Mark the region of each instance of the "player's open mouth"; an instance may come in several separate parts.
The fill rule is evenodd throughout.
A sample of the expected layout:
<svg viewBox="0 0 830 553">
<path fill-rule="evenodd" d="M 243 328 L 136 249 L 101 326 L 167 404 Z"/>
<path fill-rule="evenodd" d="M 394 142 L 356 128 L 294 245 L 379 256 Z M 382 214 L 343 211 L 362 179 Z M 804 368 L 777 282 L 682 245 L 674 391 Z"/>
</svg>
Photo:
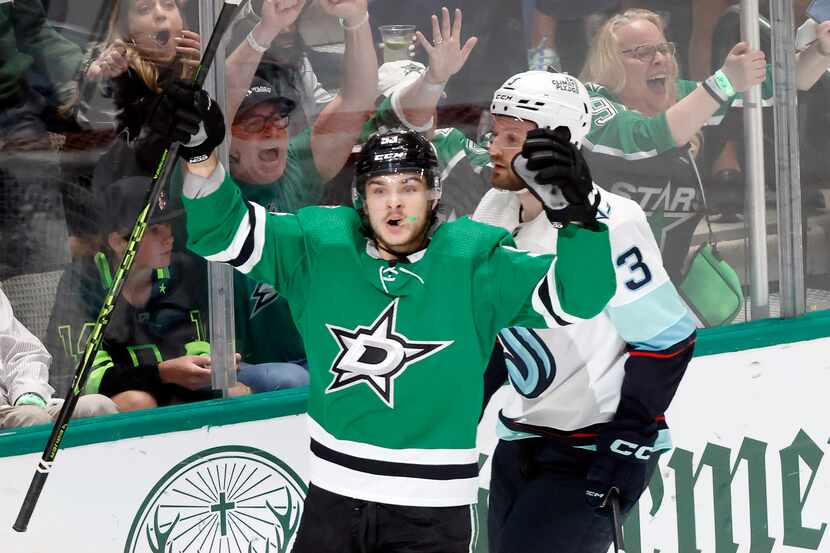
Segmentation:
<svg viewBox="0 0 830 553">
<path fill-rule="evenodd" d="M 648 78 L 646 82 L 647 86 L 651 91 L 659 93 L 664 93 L 666 89 L 666 82 L 667 78 L 665 74 L 658 74 Z"/>
<path fill-rule="evenodd" d="M 404 222 L 404 218 L 396 216 L 387 220 L 387 225 L 394 227 L 398 227 L 402 226 Z"/>
<path fill-rule="evenodd" d="M 258 154 L 258 158 L 262 161 L 271 163 L 279 160 L 280 156 L 280 149 L 275 147 L 263 150 Z"/>
</svg>

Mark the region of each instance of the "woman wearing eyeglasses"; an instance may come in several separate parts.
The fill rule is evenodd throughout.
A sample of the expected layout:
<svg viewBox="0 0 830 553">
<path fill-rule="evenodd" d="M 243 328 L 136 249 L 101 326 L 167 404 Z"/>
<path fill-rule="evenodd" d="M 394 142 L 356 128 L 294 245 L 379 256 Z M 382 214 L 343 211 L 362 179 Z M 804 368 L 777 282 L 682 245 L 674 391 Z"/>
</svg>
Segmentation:
<svg viewBox="0 0 830 553">
<path fill-rule="evenodd" d="M 586 155 L 596 182 L 614 192 L 634 199 L 646 211 L 669 273 L 677 283 L 680 278 L 695 229 L 704 214 L 702 189 L 694 162 L 702 146 L 699 132 L 705 125 L 718 125 L 729 108 L 742 106 L 741 93 L 760 83 L 765 105 L 771 105 L 772 79 L 764 54 L 742 42 L 734 46 L 717 72 L 701 83 L 678 79 L 675 45 L 665 39 L 665 23 L 659 15 L 648 10 L 632 9 L 609 19 L 595 37 L 580 79 L 585 82 L 592 99 L 592 129 L 585 141 Z M 797 84 L 800 90 L 810 88 L 830 64 L 830 57 L 824 57 L 820 52 L 830 52 L 830 23 L 819 28 L 819 41 L 798 56 Z"/>
</svg>

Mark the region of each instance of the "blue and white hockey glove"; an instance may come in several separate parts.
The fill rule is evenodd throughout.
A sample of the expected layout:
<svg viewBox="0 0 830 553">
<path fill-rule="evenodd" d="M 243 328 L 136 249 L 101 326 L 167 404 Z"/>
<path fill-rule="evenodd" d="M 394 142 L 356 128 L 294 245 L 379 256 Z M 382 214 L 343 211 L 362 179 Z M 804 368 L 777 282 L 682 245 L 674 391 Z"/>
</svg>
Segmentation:
<svg viewBox="0 0 830 553">
<path fill-rule="evenodd" d="M 656 453 L 653 447 L 656 437 L 656 431 L 644 433 L 623 427 L 612 421 L 601 431 L 598 439 L 596 456 L 589 468 L 585 495 L 588 503 L 598 512 L 610 515 L 610 505 L 607 500 L 614 489 L 619 497 L 621 511 L 626 512 L 635 504 L 647 486 L 650 473 L 649 462 Z"/>
<path fill-rule="evenodd" d="M 597 207 L 599 203 L 599 192 L 595 189 L 588 166 L 579 149 L 570 142 L 570 133 L 567 127 L 558 127 L 554 130 L 546 129 L 535 129 L 529 132 L 520 154 L 513 158 L 512 164 L 514 171 L 524 182 L 529 191 L 542 203 L 548 218 L 552 223 L 559 226 L 571 223 L 593 224 L 596 220 Z"/>
</svg>

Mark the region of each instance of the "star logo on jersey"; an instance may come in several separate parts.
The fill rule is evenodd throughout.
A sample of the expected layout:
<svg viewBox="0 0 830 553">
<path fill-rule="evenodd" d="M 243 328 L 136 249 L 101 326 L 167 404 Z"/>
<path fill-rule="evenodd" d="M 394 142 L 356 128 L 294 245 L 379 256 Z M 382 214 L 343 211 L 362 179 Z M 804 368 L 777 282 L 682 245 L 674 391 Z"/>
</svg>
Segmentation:
<svg viewBox="0 0 830 553">
<path fill-rule="evenodd" d="M 662 206 L 658 206 L 652 211 L 647 213 L 647 219 L 657 242 L 662 250 L 665 246 L 667 237 L 672 230 L 695 217 L 696 213 L 672 212 L 666 212 Z"/>
<path fill-rule="evenodd" d="M 649 225 L 661 250 L 665 248 L 667 240 L 674 234 L 673 230 L 700 216 L 699 209 L 697 205 L 697 193 L 694 188 L 674 185 L 670 180 L 663 186 L 637 186 L 621 181 L 610 188 L 612 192 L 634 199 L 638 202 L 647 215 Z"/>
<path fill-rule="evenodd" d="M 340 347 L 340 351 L 329 369 L 336 376 L 325 392 L 330 393 L 355 385 L 364 383 L 382 400 L 390 407 L 394 407 L 394 382 L 407 368 L 451 345 L 454 341 L 412 341 L 395 330 L 399 298 L 390 303 L 370 326 L 359 326 L 352 330 L 328 324 L 326 326 Z"/>
</svg>

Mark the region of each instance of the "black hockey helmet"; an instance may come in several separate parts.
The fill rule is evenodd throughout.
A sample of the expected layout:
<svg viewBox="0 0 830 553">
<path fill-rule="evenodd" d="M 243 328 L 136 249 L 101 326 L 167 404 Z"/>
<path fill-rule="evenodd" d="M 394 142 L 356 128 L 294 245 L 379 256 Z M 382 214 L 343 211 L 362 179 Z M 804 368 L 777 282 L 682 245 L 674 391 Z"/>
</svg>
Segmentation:
<svg viewBox="0 0 830 553">
<path fill-rule="evenodd" d="M 396 131 L 383 134 L 377 134 L 370 137 L 363 146 L 357 158 L 352 188 L 352 199 L 355 209 L 362 210 L 365 198 L 365 184 L 373 176 L 413 172 L 422 175 L 430 191 L 432 200 L 440 200 L 441 194 L 440 172 L 437 157 L 431 143 L 419 133 L 412 131 Z"/>
</svg>

